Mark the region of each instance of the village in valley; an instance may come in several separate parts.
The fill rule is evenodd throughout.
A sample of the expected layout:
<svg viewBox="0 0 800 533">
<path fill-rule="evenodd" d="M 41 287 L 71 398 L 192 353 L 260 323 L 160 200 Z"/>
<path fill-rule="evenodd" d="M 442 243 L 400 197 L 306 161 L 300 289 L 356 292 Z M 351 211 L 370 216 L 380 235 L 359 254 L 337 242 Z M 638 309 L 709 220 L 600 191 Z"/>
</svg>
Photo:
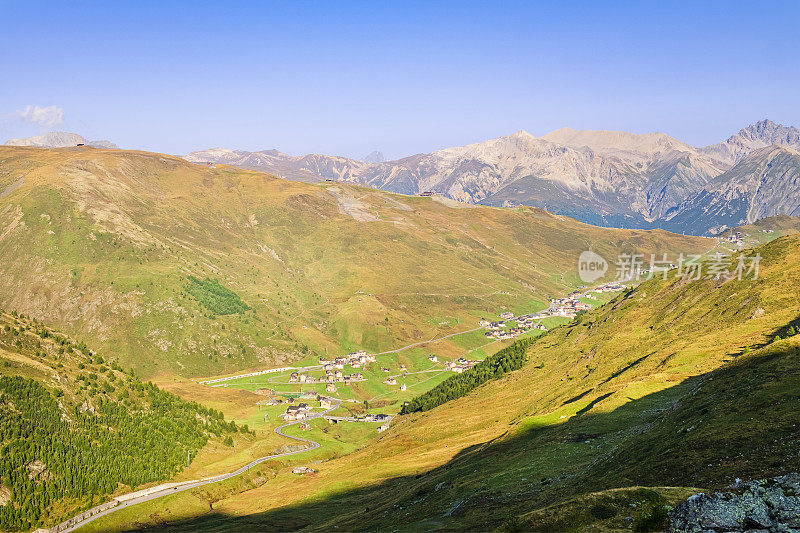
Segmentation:
<svg viewBox="0 0 800 533">
<path fill-rule="evenodd" d="M 489 338 L 501 340 L 512 339 L 532 330 L 547 331 L 547 327 L 542 323 L 545 319 L 557 317 L 571 319 L 575 318 L 578 313 L 588 311 L 594 305 L 583 300 L 592 300 L 597 302 L 600 294 L 617 292 L 623 290 L 623 286 L 617 281 L 606 283 L 588 290 L 576 290 L 564 298 L 552 299 L 547 309 L 533 313 L 516 316 L 511 312 L 507 311 L 499 314 L 497 321 L 489 321 L 483 318 L 479 325 L 487 330 L 484 335 Z"/>
<path fill-rule="evenodd" d="M 453 375 L 465 372 L 512 340 L 524 335 L 537 335 L 572 320 L 578 315 L 613 298 L 613 293 L 623 290 L 622 284 L 612 282 L 588 289 L 584 287 L 561 298 L 551 299 L 546 309 L 530 313 L 500 312 L 496 320 L 481 319 L 472 329 L 404 347 L 393 351 L 373 353 L 360 349 L 336 356 L 318 355 L 300 362 L 297 366 L 276 368 L 207 380 L 200 383 L 213 387 L 227 387 L 248 390 L 262 398 L 257 401 L 261 419 L 252 420 L 254 425 L 270 428 L 282 435 L 300 437 L 305 432 L 311 432 L 314 440 L 331 449 L 364 445 L 372 441 L 376 435 L 391 429 L 392 418 L 406 402 L 432 388 Z M 312 468 L 298 467 L 298 474 L 314 473 Z"/>
</svg>

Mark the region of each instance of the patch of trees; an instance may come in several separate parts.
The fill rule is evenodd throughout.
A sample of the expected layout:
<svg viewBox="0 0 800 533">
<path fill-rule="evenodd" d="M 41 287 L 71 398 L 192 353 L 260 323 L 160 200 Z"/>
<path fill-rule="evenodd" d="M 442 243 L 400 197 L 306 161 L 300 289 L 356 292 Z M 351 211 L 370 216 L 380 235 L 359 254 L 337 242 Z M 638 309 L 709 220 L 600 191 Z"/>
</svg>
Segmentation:
<svg viewBox="0 0 800 533">
<path fill-rule="evenodd" d="M 207 278 L 202 280 L 190 275 L 187 279 L 186 291 L 203 306 L 216 315 L 226 315 L 243 313 L 251 308 L 243 302 L 237 293 L 223 286 L 215 279 Z"/>
<path fill-rule="evenodd" d="M 800 333 L 800 317 L 798 317 L 779 329 L 776 335 L 775 340 L 779 340 L 794 336 Z"/>
<path fill-rule="evenodd" d="M 211 435 L 220 436 L 247 430 L 225 421 L 221 412 L 187 401 L 131 376 L 126 384 L 126 390 L 140 398 L 139 407 L 132 408 L 102 395 L 94 400 L 92 407 L 71 404 L 60 391 L 51 392 L 39 382 L 29 378 L 2 376 L 0 380 L 0 483 L 11 492 L 11 501 L 0 507 L 0 531 L 27 530 L 41 526 L 48 513 L 57 501 L 65 499 L 76 501 L 82 507 L 88 507 L 117 490 L 120 484 L 134 489 L 144 484 L 169 479 L 178 473 L 186 463 L 188 451 L 193 456 L 205 445 Z"/>
<path fill-rule="evenodd" d="M 427 392 L 414 398 L 402 408 L 401 414 L 430 410 L 451 400 L 465 396 L 482 384 L 490 380 L 499 378 L 507 373 L 520 368 L 524 365 L 527 359 L 527 349 L 534 340 L 533 338 L 519 340 L 501 350 L 460 374 L 452 376 Z"/>
</svg>

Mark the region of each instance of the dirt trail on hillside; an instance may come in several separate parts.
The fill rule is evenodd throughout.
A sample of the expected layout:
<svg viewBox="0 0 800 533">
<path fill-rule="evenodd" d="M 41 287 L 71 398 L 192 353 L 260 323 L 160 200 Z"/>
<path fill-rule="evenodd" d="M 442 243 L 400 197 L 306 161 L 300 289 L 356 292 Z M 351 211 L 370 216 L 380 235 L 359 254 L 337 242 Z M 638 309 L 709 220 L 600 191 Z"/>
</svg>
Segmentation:
<svg viewBox="0 0 800 533">
<path fill-rule="evenodd" d="M 343 193 L 341 189 L 337 187 L 328 187 L 326 190 L 332 194 L 337 199 L 339 206 L 339 212 L 347 215 L 360 222 L 378 221 L 378 217 L 371 212 L 366 204 L 362 202 L 357 198 Z"/>
<path fill-rule="evenodd" d="M 38 361 L 32 360 L 25 356 L 7 351 L 1 348 L 0 349 L 0 357 L 4 359 L 10 360 L 28 365 L 47 372 L 51 372 L 52 370 L 50 367 Z"/>
</svg>

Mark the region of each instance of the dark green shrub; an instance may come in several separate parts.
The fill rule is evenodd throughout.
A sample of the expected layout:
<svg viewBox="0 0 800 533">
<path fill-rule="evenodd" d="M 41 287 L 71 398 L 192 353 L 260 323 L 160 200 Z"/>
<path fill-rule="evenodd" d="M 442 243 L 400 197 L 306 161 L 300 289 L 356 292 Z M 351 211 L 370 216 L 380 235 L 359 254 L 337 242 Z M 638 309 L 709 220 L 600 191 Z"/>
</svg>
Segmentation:
<svg viewBox="0 0 800 533">
<path fill-rule="evenodd" d="M 608 505 L 602 504 L 595 504 L 590 509 L 590 513 L 593 517 L 597 519 L 604 520 L 615 517 L 617 513 L 616 509 Z"/>
</svg>

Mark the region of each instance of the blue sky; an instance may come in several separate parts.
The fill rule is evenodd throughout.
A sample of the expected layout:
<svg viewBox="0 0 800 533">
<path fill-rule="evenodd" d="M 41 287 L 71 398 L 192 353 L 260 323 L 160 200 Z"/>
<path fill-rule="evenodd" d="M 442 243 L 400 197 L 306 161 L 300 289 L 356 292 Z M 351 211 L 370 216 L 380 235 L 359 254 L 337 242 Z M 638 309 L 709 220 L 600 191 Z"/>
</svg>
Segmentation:
<svg viewBox="0 0 800 533">
<path fill-rule="evenodd" d="M 713 144 L 762 117 L 800 127 L 800 2 L 504 2 L 499 7 L 487 2 L 109 2 L 0 0 L 0 74 L 0 137 L 29 136 L 50 129 L 73 131 L 93 139 L 106 138 L 126 147 L 180 154 L 213 146 L 252 150 L 275 148 L 295 155 L 314 152 L 360 157 L 377 148 L 392 158 L 483 140 L 524 129 L 537 136 L 566 125 L 578 129 L 611 129 L 638 132 L 662 131 L 695 145 Z M 63 111 L 63 123 L 49 126 L 24 121 L 19 112 L 29 106 L 54 106 Z"/>
</svg>

